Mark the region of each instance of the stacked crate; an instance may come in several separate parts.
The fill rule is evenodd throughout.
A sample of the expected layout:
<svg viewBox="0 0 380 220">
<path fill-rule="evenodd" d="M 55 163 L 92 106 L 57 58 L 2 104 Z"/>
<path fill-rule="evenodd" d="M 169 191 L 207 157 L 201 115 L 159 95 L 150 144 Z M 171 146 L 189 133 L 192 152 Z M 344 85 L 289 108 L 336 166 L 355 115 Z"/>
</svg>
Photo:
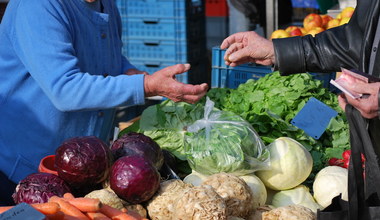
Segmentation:
<svg viewBox="0 0 380 220">
<path fill-rule="evenodd" d="M 129 60 L 134 65 L 139 69 L 147 72 L 151 74 L 165 67 L 180 63 L 190 63 L 192 67 L 188 72 L 177 76 L 177 80 L 186 83 L 197 83 L 206 82 L 207 80 L 206 67 L 205 16 L 203 0 L 115 0 L 120 12 L 122 21 L 122 29 L 123 53 Z"/>
<path fill-rule="evenodd" d="M 231 67 L 226 65 L 224 60 L 225 50 L 222 50 L 218 47 L 212 47 L 212 60 L 211 83 L 211 87 L 216 88 L 237 88 L 240 84 L 244 83 L 249 79 L 258 79 L 265 76 L 267 74 L 273 72 L 272 67 L 268 66 L 259 65 L 252 63 L 243 64 L 235 67 Z M 322 80 L 324 88 L 328 88 L 333 91 L 335 87 L 330 86 L 330 80 L 335 78 L 336 72 L 328 73 L 310 73 L 314 79 Z"/>
<path fill-rule="evenodd" d="M 249 79 L 258 79 L 273 71 L 269 66 L 264 66 L 258 65 L 251 63 L 240 65 L 235 67 L 231 67 L 226 65 L 224 60 L 225 50 L 222 50 L 218 47 L 212 47 L 212 58 L 211 87 L 216 88 L 237 88 L 241 83 L 245 83 Z"/>
</svg>

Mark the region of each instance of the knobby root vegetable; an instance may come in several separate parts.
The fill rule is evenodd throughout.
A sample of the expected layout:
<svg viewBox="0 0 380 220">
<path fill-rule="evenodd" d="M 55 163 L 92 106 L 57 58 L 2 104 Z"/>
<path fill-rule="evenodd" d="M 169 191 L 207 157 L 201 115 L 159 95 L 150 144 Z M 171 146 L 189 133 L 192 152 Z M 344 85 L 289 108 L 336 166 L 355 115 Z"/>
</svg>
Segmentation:
<svg viewBox="0 0 380 220">
<path fill-rule="evenodd" d="M 310 209 L 300 205 L 288 205 L 290 206 L 279 207 L 263 213 L 262 216 L 262 220 L 290 220 L 288 219 L 297 220 L 316 220 L 316 214 L 311 210 Z"/>
<path fill-rule="evenodd" d="M 94 198 L 99 199 L 102 204 L 105 204 L 117 209 L 121 209 L 124 207 L 123 202 L 123 200 L 118 197 L 112 190 L 113 189 L 101 189 L 99 190 L 95 190 L 85 195 L 85 198 Z"/>
<path fill-rule="evenodd" d="M 171 219 L 180 220 L 227 220 L 227 210 L 225 202 L 221 196 L 209 185 L 202 185 L 204 186 L 193 187 L 186 190 L 183 194 L 179 196 L 176 203 L 174 207 L 175 212 L 173 214 L 173 218 Z"/>
<path fill-rule="evenodd" d="M 252 191 L 244 180 L 237 176 L 231 174 L 223 173 L 218 173 L 207 177 L 201 185 L 209 185 L 214 188 L 217 193 L 223 198 L 227 206 L 227 216 L 234 216 L 238 217 L 245 218 L 251 214 L 254 211 L 253 198 L 254 200 Z"/>
<path fill-rule="evenodd" d="M 175 179 L 171 179 L 160 183 L 160 187 L 158 191 L 155 195 L 149 202 L 147 206 L 147 210 L 151 219 L 154 220 L 162 220 L 171 219 L 173 214 L 176 210 L 174 209 L 174 205 L 177 201 L 178 197 L 181 196 L 184 191 L 192 187 L 190 184 L 186 184 L 181 180 Z"/>
</svg>

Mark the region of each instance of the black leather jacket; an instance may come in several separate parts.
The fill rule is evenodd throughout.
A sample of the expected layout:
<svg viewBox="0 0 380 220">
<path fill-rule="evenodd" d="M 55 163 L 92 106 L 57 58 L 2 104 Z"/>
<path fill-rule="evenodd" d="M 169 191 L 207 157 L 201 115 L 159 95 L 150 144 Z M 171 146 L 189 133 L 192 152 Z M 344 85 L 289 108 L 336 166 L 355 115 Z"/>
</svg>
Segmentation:
<svg viewBox="0 0 380 220">
<path fill-rule="evenodd" d="M 364 72 L 368 72 L 370 52 L 372 48 L 372 44 L 379 18 L 379 0 L 358 0 L 356 9 L 348 24 L 327 30 L 319 34 L 314 38 L 310 35 L 303 37 L 297 37 L 278 39 L 273 40 L 275 48 L 276 60 L 276 67 L 284 74 L 297 73 L 310 71 L 311 72 L 325 72 L 340 71 L 340 67 L 351 69 L 357 69 Z M 377 56 L 374 71 L 374 75 L 380 76 L 380 56 Z"/>
<path fill-rule="evenodd" d="M 314 38 L 310 35 L 302 37 L 297 37 L 277 39 L 273 40 L 276 58 L 276 64 L 275 68 L 285 75 L 293 73 L 310 72 L 325 72 L 340 71 L 341 66 L 348 69 L 357 69 L 363 72 L 368 72 L 370 55 L 379 17 L 379 8 L 380 0 L 357 0 L 357 5 L 355 11 L 348 24 L 327 30 L 319 34 Z M 368 129 L 378 155 L 380 155 L 380 122 L 378 118 L 368 120 Z M 380 54 L 378 51 L 375 61 L 373 75 L 380 77 Z"/>
</svg>

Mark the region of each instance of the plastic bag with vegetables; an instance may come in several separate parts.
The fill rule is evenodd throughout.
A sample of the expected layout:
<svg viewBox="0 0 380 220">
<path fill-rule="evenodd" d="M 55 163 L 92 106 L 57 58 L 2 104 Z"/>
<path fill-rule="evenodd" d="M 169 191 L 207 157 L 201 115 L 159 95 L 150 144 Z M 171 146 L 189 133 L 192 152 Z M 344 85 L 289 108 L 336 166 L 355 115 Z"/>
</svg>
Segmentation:
<svg viewBox="0 0 380 220">
<path fill-rule="evenodd" d="M 203 174 L 213 174 L 222 172 L 231 173 L 238 175 L 243 175 L 267 168 L 269 165 L 269 153 L 261 139 L 249 123 L 237 115 L 231 112 L 223 111 L 214 108 L 214 103 L 208 97 L 204 109 L 204 118 L 196 121 L 192 125 L 188 126 L 185 138 L 185 152 L 189 163 L 192 169 Z"/>
</svg>

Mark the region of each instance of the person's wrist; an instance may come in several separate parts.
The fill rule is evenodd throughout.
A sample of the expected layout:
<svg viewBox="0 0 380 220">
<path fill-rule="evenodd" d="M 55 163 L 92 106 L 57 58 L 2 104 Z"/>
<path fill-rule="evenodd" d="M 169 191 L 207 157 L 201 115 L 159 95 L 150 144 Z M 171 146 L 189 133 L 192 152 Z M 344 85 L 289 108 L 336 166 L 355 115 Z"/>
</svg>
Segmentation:
<svg viewBox="0 0 380 220">
<path fill-rule="evenodd" d="M 151 83 L 152 79 L 152 76 L 150 75 L 145 75 L 144 78 L 144 93 L 146 97 L 149 97 L 154 95 L 152 89 Z"/>
<path fill-rule="evenodd" d="M 380 89 L 378 92 L 378 111 L 377 109 L 378 115 L 378 119 L 380 119 Z"/>
</svg>

